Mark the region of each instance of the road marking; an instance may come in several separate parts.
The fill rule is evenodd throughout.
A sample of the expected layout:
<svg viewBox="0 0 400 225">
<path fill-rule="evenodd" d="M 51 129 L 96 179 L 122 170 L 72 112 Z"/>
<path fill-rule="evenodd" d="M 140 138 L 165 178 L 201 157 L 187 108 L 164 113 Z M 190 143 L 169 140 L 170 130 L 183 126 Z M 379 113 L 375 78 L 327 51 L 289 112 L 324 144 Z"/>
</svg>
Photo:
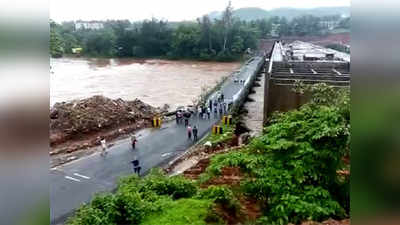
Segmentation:
<svg viewBox="0 0 400 225">
<path fill-rule="evenodd" d="M 169 153 L 165 153 L 160 156 L 164 157 L 168 156 L 172 154 L 171 152 L 167 152 Z"/>
<path fill-rule="evenodd" d="M 80 180 L 69 176 L 65 176 L 66 179 L 72 180 L 78 182 L 82 182 Z"/>
<path fill-rule="evenodd" d="M 89 179 L 91 178 L 77 173 L 72 174 L 74 175 L 85 179 Z"/>
</svg>

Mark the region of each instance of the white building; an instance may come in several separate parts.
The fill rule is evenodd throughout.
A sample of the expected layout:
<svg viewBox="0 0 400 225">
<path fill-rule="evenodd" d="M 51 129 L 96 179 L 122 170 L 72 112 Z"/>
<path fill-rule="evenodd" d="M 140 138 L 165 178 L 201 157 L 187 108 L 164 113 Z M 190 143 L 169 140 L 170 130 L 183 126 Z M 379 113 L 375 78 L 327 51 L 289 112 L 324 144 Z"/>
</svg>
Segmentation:
<svg viewBox="0 0 400 225">
<path fill-rule="evenodd" d="M 91 29 L 96 30 L 105 28 L 102 22 L 94 21 L 77 21 L 75 24 L 75 28 L 76 30 L 81 29 Z"/>
</svg>

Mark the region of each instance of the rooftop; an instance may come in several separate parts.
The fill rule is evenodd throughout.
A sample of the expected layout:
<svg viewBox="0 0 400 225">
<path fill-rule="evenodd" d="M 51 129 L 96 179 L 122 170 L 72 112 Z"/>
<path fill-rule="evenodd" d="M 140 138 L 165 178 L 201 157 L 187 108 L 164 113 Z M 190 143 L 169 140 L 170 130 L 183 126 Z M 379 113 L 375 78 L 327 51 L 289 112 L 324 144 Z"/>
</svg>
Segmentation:
<svg viewBox="0 0 400 225">
<path fill-rule="evenodd" d="M 299 41 L 295 41 L 289 44 L 286 44 L 280 41 L 275 43 L 276 44 L 272 54 L 271 59 L 276 62 L 286 61 L 290 62 L 303 61 L 316 61 L 321 62 L 325 61 L 334 62 L 350 62 L 350 55 L 346 53 L 341 52 L 331 49 L 316 45 L 306 42 Z"/>
</svg>

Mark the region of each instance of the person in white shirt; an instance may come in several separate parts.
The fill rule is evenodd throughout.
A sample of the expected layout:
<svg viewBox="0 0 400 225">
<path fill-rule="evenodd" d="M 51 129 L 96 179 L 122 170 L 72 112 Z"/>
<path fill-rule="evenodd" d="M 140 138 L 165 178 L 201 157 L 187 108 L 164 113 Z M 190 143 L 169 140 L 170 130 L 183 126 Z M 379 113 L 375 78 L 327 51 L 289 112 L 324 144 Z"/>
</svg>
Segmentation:
<svg viewBox="0 0 400 225">
<path fill-rule="evenodd" d="M 103 157 L 106 153 L 107 155 L 107 147 L 105 138 L 103 138 L 102 140 L 101 138 L 100 144 L 101 142 L 102 150 L 101 154 Z"/>
</svg>

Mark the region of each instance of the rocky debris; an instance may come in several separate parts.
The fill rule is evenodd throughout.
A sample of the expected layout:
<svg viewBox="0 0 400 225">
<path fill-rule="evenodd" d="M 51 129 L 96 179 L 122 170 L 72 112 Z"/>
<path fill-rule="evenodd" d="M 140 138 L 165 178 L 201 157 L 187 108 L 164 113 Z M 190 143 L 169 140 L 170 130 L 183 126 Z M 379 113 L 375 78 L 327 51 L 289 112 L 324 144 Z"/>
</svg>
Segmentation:
<svg viewBox="0 0 400 225">
<path fill-rule="evenodd" d="M 121 99 L 111 99 L 97 95 L 92 97 L 80 100 L 69 102 L 56 103 L 50 110 L 50 145 L 53 146 L 64 142 L 67 140 L 77 138 L 83 135 L 92 134 L 97 132 L 119 127 L 123 125 L 141 125 L 133 127 L 138 128 L 151 125 L 151 120 L 154 116 L 162 113 L 163 109 L 153 107 L 144 103 L 138 99 L 131 101 L 125 101 Z M 124 130 L 120 129 L 119 128 L 118 133 L 124 133 Z"/>
</svg>

